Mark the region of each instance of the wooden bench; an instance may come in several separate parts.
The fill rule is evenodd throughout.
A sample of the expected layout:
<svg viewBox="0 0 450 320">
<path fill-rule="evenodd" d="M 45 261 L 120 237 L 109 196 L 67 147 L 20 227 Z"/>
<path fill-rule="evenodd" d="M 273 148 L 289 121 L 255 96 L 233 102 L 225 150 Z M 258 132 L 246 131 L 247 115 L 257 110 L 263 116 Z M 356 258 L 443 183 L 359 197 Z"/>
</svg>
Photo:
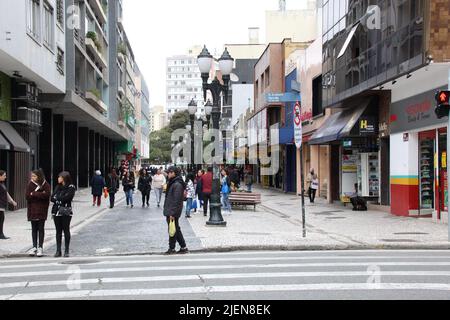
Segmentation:
<svg viewBox="0 0 450 320">
<path fill-rule="evenodd" d="M 261 194 L 244 192 L 233 192 L 229 195 L 229 199 L 232 206 L 244 206 L 253 205 L 254 207 L 254 211 L 256 211 L 256 206 L 257 204 L 261 204 Z"/>
</svg>

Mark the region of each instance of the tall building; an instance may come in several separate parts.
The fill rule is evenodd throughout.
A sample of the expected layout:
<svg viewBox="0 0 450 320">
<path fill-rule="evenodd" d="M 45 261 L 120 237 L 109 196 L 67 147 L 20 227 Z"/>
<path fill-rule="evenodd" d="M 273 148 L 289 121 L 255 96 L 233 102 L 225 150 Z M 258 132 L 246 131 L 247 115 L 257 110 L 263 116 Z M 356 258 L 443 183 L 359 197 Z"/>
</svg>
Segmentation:
<svg viewBox="0 0 450 320">
<path fill-rule="evenodd" d="M 0 168 L 8 172 L 7 188 L 18 203 L 20 208 L 27 206 L 24 194 L 29 177 L 30 170 L 39 168 L 41 155 L 45 155 L 48 150 L 39 149 L 39 135 L 42 130 L 41 110 L 46 107 L 42 100 L 44 94 L 64 95 L 66 91 L 66 40 L 64 34 L 65 19 L 64 14 L 64 1 L 60 0 L 39 1 L 25 0 L 21 1 L 3 0 L 0 4 L 0 67 Z M 45 174 L 50 174 L 52 170 L 48 167 Z"/>
<path fill-rule="evenodd" d="M 166 81 L 166 94 L 167 92 L 166 103 L 167 111 L 169 119 L 177 112 L 187 110 L 189 102 L 193 99 L 199 101 L 203 101 L 202 82 L 201 76 L 197 62 L 197 56 L 201 51 L 201 47 L 192 47 L 186 54 L 173 56 L 166 59 L 166 72 L 167 76 Z"/>
<path fill-rule="evenodd" d="M 165 106 L 155 106 L 151 109 L 150 114 L 150 132 L 158 131 L 162 129 L 168 125 L 169 124 L 168 117 L 168 116 L 164 107 Z"/>
</svg>

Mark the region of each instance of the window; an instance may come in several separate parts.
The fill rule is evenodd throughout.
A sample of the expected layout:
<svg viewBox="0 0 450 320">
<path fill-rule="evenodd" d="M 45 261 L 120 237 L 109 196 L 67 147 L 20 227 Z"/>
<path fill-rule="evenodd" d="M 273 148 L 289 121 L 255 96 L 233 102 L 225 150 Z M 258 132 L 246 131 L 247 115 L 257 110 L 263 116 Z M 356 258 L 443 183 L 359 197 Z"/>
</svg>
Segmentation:
<svg viewBox="0 0 450 320">
<path fill-rule="evenodd" d="M 169 66 L 168 71 L 169 72 L 171 72 L 171 68 Z"/>
<path fill-rule="evenodd" d="M 28 8 L 27 13 L 27 30 L 29 34 L 37 40 L 39 41 L 40 39 L 40 0 L 28 0 L 27 4 Z"/>
<path fill-rule="evenodd" d="M 63 27 L 64 23 L 64 11 L 63 0 L 57 0 L 56 3 L 56 9 L 57 21 L 60 26 Z"/>
<path fill-rule="evenodd" d="M 313 80 L 313 116 L 317 116 L 318 115 L 323 114 L 323 108 L 322 87 L 322 76 L 319 76 Z"/>
<path fill-rule="evenodd" d="M 259 84 L 259 80 L 256 80 L 255 85 L 255 92 L 256 94 L 255 95 L 257 100 L 258 96 Z"/>
<path fill-rule="evenodd" d="M 46 2 L 44 2 L 44 36 L 43 41 L 45 45 L 49 48 L 53 50 L 54 26 L 53 20 L 54 12 L 53 8 Z"/>
<path fill-rule="evenodd" d="M 265 87 L 268 87 L 270 84 L 270 67 L 268 67 L 265 72 L 265 77 L 264 75 L 265 81 Z"/>
<path fill-rule="evenodd" d="M 57 50 L 57 62 L 56 60 L 57 70 L 61 73 L 59 74 L 64 75 L 64 51 L 62 50 L 58 47 Z"/>
</svg>

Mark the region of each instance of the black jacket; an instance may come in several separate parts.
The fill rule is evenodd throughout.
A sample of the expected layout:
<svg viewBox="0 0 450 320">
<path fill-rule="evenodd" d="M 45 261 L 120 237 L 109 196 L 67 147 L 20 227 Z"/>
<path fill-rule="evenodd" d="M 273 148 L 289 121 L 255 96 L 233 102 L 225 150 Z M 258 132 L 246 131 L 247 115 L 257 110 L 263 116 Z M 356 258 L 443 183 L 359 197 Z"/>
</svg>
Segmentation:
<svg viewBox="0 0 450 320">
<path fill-rule="evenodd" d="M 53 204 L 52 210 L 52 214 L 53 216 L 57 214 L 60 207 L 64 206 L 68 207 L 72 207 L 72 202 L 75 195 L 76 189 L 77 188 L 73 185 L 66 186 L 58 185 L 57 185 L 51 197 L 51 201 Z"/>
<path fill-rule="evenodd" d="M 138 183 L 138 190 L 142 192 L 143 193 L 147 193 L 151 191 L 151 189 L 152 177 L 149 175 L 142 177 L 139 178 Z"/>
<path fill-rule="evenodd" d="M 167 188 L 165 201 L 164 206 L 164 216 L 169 217 L 173 216 L 174 217 L 179 218 L 183 210 L 184 194 L 185 189 L 186 185 L 181 176 L 177 176 L 169 181 Z"/>
<path fill-rule="evenodd" d="M 133 177 L 129 178 L 124 177 L 122 181 L 123 189 L 126 192 L 132 189 L 135 189 L 135 179 Z"/>
<path fill-rule="evenodd" d="M 7 193 L 6 186 L 2 183 L 0 186 L 0 208 L 5 209 L 6 209 L 8 204 Z"/>
<path fill-rule="evenodd" d="M 101 196 L 103 192 L 103 188 L 105 187 L 105 181 L 102 176 L 96 175 L 92 178 L 91 182 L 92 194 L 92 195 L 97 196 Z"/>
<path fill-rule="evenodd" d="M 107 176 L 106 181 L 106 186 L 108 190 L 108 193 L 113 194 L 117 193 L 118 189 L 119 191 L 120 184 L 119 177 L 113 178 L 111 174 Z"/>
</svg>

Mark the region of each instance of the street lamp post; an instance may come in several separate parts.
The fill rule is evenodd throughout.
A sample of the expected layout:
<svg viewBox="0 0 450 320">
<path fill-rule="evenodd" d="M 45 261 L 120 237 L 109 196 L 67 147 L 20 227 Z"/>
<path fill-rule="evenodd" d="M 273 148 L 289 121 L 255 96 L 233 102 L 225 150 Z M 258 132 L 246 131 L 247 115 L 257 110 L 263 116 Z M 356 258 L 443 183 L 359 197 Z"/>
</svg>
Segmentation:
<svg viewBox="0 0 450 320">
<path fill-rule="evenodd" d="M 226 48 L 224 52 L 218 61 L 220 70 L 222 75 L 223 84 L 222 85 L 216 76 L 210 84 L 208 81 L 209 75 L 213 61 L 213 58 L 205 46 L 198 57 L 198 63 L 201 74 L 203 85 L 204 100 L 206 100 L 207 95 L 207 91 L 210 91 L 213 99 L 211 115 L 213 124 L 213 129 L 217 131 L 220 129 L 219 125 L 221 114 L 220 98 L 222 93 L 223 93 L 225 101 L 227 101 L 229 86 L 231 72 L 232 72 L 234 59 L 231 57 Z M 214 158 L 213 163 L 213 181 L 210 208 L 210 219 L 206 224 L 210 226 L 226 226 L 226 222 L 224 221 L 221 213 L 220 192 L 220 174 L 218 165 Z"/>
<path fill-rule="evenodd" d="M 190 124 L 191 150 L 191 154 L 190 169 L 191 173 L 193 171 L 195 167 L 194 158 L 194 132 L 193 134 L 194 127 L 195 115 L 197 111 L 197 102 L 193 99 L 192 99 L 188 106 L 188 110 L 190 118 Z"/>
<path fill-rule="evenodd" d="M 209 131 L 210 125 L 211 115 L 212 113 L 213 105 L 210 101 L 209 98 L 205 105 L 205 113 L 207 121 L 207 127 Z"/>
</svg>

